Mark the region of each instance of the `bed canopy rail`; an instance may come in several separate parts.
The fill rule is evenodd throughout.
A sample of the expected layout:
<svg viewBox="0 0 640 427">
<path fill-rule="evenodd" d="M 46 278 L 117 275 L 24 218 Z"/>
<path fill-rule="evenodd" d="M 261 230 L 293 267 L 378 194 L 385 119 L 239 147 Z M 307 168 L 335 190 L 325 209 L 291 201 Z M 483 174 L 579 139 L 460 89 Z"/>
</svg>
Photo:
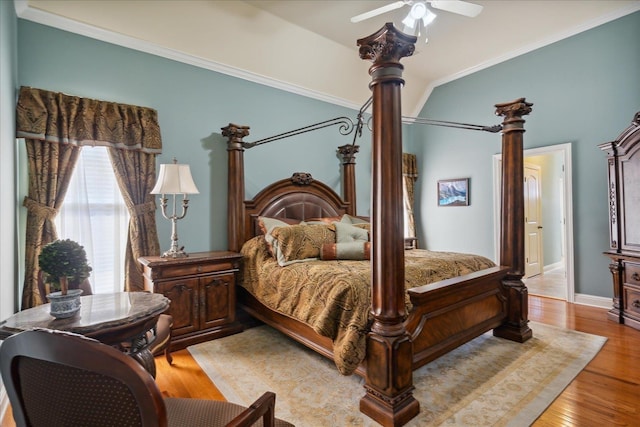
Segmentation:
<svg viewBox="0 0 640 427">
<path fill-rule="evenodd" d="M 502 125 L 493 125 L 489 126 L 447 121 L 424 118 L 418 117 L 402 116 L 402 122 L 408 124 L 419 124 L 446 127 L 450 127 L 459 129 L 483 131 L 493 133 L 498 133 L 503 129 Z"/>
<path fill-rule="evenodd" d="M 365 112 L 373 100 L 370 98 L 360 109 L 355 121 L 346 116 L 342 116 L 319 122 L 306 126 L 261 139 L 253 142 L 239 141 L 243 148 L 247 149 L 279 140 L 318 130 L 332 126 L 337 126 L 341 135 L 347 136 L 353 133 L 353 140 L 352 145 L 355 145 L 356 139 L 362 136 L 362 131 L 365 122 L 364 117 Z"/>
<path fill-rule="evenodd" d="M 372 130 L 371 124 L 373 115 L 365 122 L 365 113 L 373 105 L 373 95 L 361 107 L 355 120 L 345 116 L 341 116 L 309 125 L 251 142 L 242 140 L 250 134 L 250 127 L 231 123 L 227 126 L 222 128 L 222 135 L 228 138 L 227 149 L 229 153 L 228 164 L 230 178 L 228 185 L 229 200 L 244 200 L 244 150 L 310 132 L 334 126 L 338 126 L 339 133 L 344 136 L 353 135 L 352 142 L 338 147 L 337 151 L 341 158 L 342 174 L 342 196 L 347 205 L 346 213 L 356 215 L 356 201 L 355 156 L 360 149 L 356 142 L 362 135 L 366 123 L 368 130 Z M 228 245 L 230 250 L 237 251 L 243 243 L 244 229 L 238 221 L 242 217 L 244 207 L 236 202 L 231 202 L 228 207 Z M 503 125 L 493 125 L 489 126 L 406 116 L 401 116 L 402 123 L 441 126 L 469 130 L 476 130 L 494 133 L 502 131 Z"/>
<path fill-rule="evenodd" d="M 322 129 L 333 126 L 338 126 L 339 133 L 344 136 L 353 135 L 352 145 L 356 145 L 356 140 L 362 136 L 364 126 L 365 122 L 364 117 L 365 112 L 369 109 L 373 101 L 373 97 L 370 97 L 363 105 L 360 109 L 355 120 L 345 116 L 337 117 L 271 136 L 253 142 L 245 141 L 239 141 L 242 147 L 247 149 L 283 139 Z M 475 130 L 496 133 L 502 130 L 502 125 L 481 125 L 458 122 L 438 120 L 420 117 L 406 116 L 402 116 L 402 123 L 409 124 L 417 124 L 448 127 L 469 130 Z M 372 130 L 371 123 L 373 116 L 370 116 L 366 123 L 369 130 Z"/>
</svg>

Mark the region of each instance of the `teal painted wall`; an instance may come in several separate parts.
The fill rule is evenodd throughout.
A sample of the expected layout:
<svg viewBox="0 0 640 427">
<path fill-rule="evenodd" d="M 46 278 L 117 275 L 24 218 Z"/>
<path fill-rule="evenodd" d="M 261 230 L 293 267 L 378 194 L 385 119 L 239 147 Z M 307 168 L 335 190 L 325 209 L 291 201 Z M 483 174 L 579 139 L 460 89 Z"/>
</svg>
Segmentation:
<svg viewBox="0 0 640 427">
<path fill-rule="evenodd" d="M 178 236 L 187 251 L 227 249 L 226 222 L 227 162 L 226 139 L 221 136 L 220 128 L 232 123 L 251 126 L 251 134 L 245 141 L 252 141 L 339 116 L 354 118 L 358 112 L 337 106 L 170 60 L 113 45 L 27 21 L 18 20 L 19 84 L 85 97 L 150 107 L 157 110 L 163 139 L 163 152 L 157 163 L 169 163 L 174 156 L 182 163 L 190 164 L 194 180 L 201 194 L 191 197 L 188 215 L 178 223 Z M 335 126 L 326 129 L 247 150 L 245 156 L 247 197 L 251 197 L 267 183 L 290 176 L 294 172 L 308 172 L 340 191 L 340 162 L 336 152 L 337 147 L 351 142 L 351 137 L 341 136 Z M 361 147 L 357 168 L 360 188 L 366 188 L 370 163 L 370 145 Z M 162 249 L 167 250 L 170 242 L 170 223 L 158 214 L 158 230 Z M 358 200 L 358 212 L 368 213 L 369 192 L 363 191 Z M 363 86 L 369 81 L 365 74 Z"/>
<path fill-rule="evenodd" d="M 4 207 L 0 211 L 0 239 L 3 243 L 0 247 L 0 319 L 4 319 L 14 313 L 18 306 L 15 289 L 18 275 L 17 262 L 18 258 L 17 253 L 16 210 L 6 208 L 14 205 L 16 200 L 15 143 L 15 97 L 18 78 L 17 59 L 17 21 L 13 2 L 0 1 L 0 160 L 0 205 Z"/>
<path fill-rule="evenodd" d="M 499 123 L 502 119 L 494 117 L 494 104 L 523 97 L 534 103 L 532 115 L 526 116 L 525 149 L 570 142 L 572 146 L 575 268 L 576 293 L 608 297 L 612 295 L 611 278 L 602 251 L 608 248 L 608 206 L 605 155 L 596 147 L 600 143 L 612 140 L 629 124 L 640 107 L 640 52 L 635 43 L 640 39 L 640 11 L 436 88 L 422 111 L 421 116 L 437 119 L 483 124 Z M 499 136 L 466 131 L 425 126 L 412 130 L 411 149 L 419 155 L 422 170 L 417 189 L 417 214 L 420 221 L 420 237 L 429 249 L 452 250 L 474 252 L 493 257 L 492 156 L 501 151 Z M 441 208 L 436 207 L 436 180 L 457 177 L 471 177 L 471 207 Z"/>
</svg>

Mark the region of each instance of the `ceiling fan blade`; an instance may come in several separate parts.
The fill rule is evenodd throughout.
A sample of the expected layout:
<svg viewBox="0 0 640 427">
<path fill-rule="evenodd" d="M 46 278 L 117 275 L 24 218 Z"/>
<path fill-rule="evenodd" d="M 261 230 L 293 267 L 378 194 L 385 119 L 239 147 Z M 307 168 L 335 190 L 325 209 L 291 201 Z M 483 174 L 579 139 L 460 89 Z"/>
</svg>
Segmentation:
<svg viewBox="0 0 640 427">
<path fill-rule="evenodd" d="M 432 7 L 449 12 L 460 14 L 469 17 L 476 17 L 483 10 L 483 6 L 468 2 L 459 0 L 432 0 L 428 1 Z"/>
<path fill-rule="evenodd" d="M 396 1 L 387 5 L 361 14 L 353 17 L 349 20 L 353 23 L 356 23 L 379 15 L 399 8 L 405 5 L 407 3 L 404 1 Z"/>
</svg>

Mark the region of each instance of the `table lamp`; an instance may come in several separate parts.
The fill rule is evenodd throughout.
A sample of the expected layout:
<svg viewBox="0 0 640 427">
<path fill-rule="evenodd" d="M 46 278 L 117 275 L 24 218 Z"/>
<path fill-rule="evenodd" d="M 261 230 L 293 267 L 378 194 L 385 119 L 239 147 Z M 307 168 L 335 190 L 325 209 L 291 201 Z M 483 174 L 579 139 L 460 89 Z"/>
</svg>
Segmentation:
<svg viewBox="0 0 640 427">
<path fill-rule="evenodd" d="M 172 224 L 171 243 L 171 248 L 160 256 L 166 258 L 180 258 L 188 256 L 183 247 L 178 248 L 177 220 L 184 218 L 187 212 L 189 199 L 188 201 L 187 194 L 199 194 L 192 177 L 189 165 L 185 164 L 178 164 L 174 157 L 172 164 L 161 164 L 157 182 L 151 192 L 151 194 L 162 194 L 160 199 L 162 210 L 162 214 L 165 219 L 171 220 Z M 173 195 L 173 210 L 172 215 L 168 216 L 166 212 L 167 201 L 166 194 Z M 178 216 L 176 213 L 176 195 L 183 194 L 182 205 L 182 213 Z"/>
</svg>

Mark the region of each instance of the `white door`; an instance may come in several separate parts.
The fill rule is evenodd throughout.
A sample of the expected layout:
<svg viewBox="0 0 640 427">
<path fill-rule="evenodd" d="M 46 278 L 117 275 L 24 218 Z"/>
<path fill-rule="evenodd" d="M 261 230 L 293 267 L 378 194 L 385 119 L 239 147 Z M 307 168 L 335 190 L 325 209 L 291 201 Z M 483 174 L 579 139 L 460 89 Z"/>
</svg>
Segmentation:
<svg viewBox="0 0 640 427">
<path fill-rule="evenodd" d="M 542 247 L 542 241 L 541 194 L 541 173 L 540 166 L 532 164 L 525 164 L 524 173 L 524 197 L 525 219 L 525 278 L 541 274 L 543 270 Z"/>
</svg>

